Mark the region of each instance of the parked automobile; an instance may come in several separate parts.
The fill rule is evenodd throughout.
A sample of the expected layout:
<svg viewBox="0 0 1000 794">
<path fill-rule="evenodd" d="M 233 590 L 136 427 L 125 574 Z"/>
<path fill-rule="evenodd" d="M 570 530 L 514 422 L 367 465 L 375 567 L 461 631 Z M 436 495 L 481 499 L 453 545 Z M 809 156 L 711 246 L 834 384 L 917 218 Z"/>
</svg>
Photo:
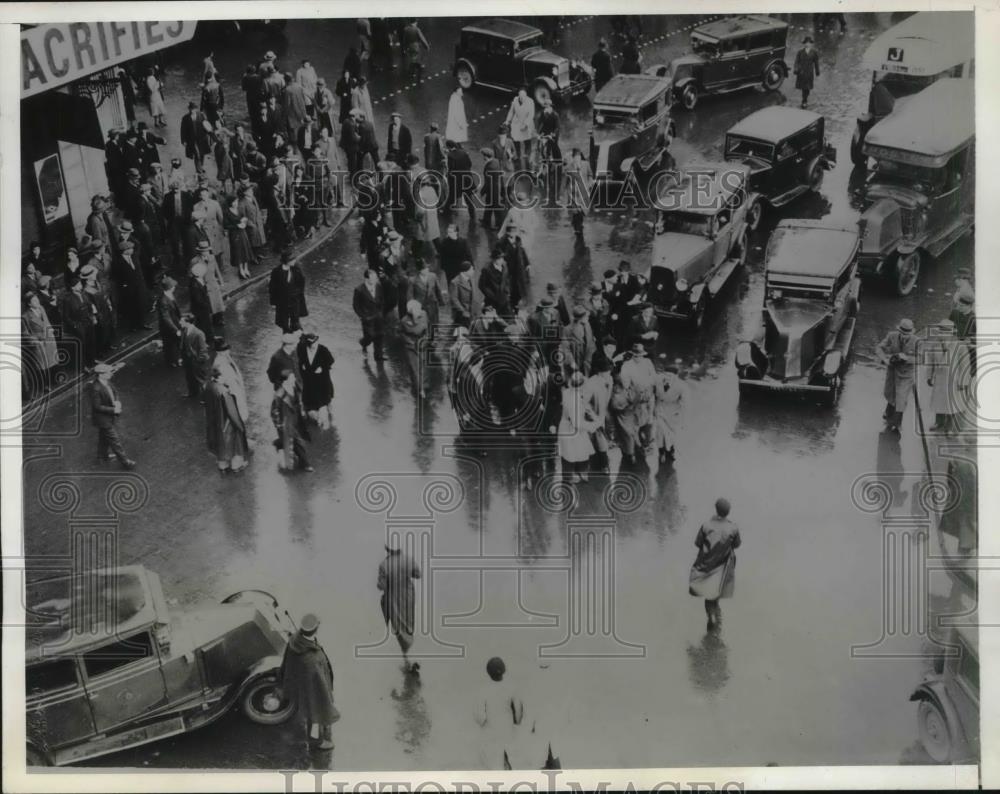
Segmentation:
<svg viewBox="0 0 1000 794">
<path fill-rule="evenodd" d="M 234 594 L 217 606 L 181 611 L 168 608 L 157 575 L 141 566 L 128 566 L 32 583 L 26 588 L 29 625 L 26 632 L 27 765 L 66 765 L 207 726 L 236 704 L 254 723 L 277 724 L 287 719 L 296 707 L 276 689 L 284 648 L 295 625 L 270 594 L 252 590 Z"/>
<path fill-rule="evenodd" d="M 863 275 L 878 276 L 888 281 L 900 297 L 910 294 L 916 286 L 925 256 L 936 257 L 975 227 L 975 125 L 974 80 L 944 77 L 908 100 L 905 105 L 873 127 L 865 138 L 864 149 L 870 165 L 862 189 L 866 230 L 862 242 L 860 269 Z"/>
<path fill-rule="evenodd" d="M 868 131 L 909 97 L 921 91 L 937 80 L 946 77 L 974 78 L 975 25 L 973 12 L 918 12 L 877 37 L 867 49 L 862 63 L 865 70 L 873 72 L 867 112 L 858 117 L 850 148 L 852 163 L 862 166 L 866 160 L 863 144 Z"/>
<path fill-rule="evenodd" d="M 749 190 L 753 192 L 748 215 L 750 230 L 758 229 L 767 207 L 781 207 L 810 191 L 819 192 L 826 171 L 836 163 L 836 151 L 825 138 L 825 118 L 811 111 L 785 106 L 772 106 L 756 111 L 728 129 L 725 139 L 725 158 L 727 162 L 744 163 L 750 167 Z"/>
<path fill-rule="evenodd" d="M 920 741 L 929 756 L 938 763 L 978 763 L 980 756 L 980 719 L 979 696 L 980 682 L 977 626 L 953 626 L 950 636 L 948 653 L 935 660 L 934 672 L 926 675 L 909 699 L 917 702 L 917 716 Z"/>
<path fill-rule="evenodd" d="M 765 15 L 742 15 L 709 22 L 694 28 L 691 34 L 691 53 L 672 60 L 669 64 L 650 67 L 646 73 L 670 79 L 673 87 L 673 100 L 688 110 L 693 110 L 702 96 L 721 94 L 756 86 L 760 86 L 769 91 L 778 90 L 790 72 L 785 59 L 788 26 L 786 22 Z"/>
<path fill-rule="evenodd" d="M 647 296 L 659 318 L 685 319 L 694 329 L 702 328 L 711 299 L 720 292 L 736 268 L 745 263 L 747 252 L 747 195 L 746 184 L 750 171 L 748 166 L 717 163 L 684 166 L 678 173 L 677 183 L 657 197 L 661 208 L 654 240 L 647 292 Z"/>
<path fill-rule="evenodd" d="M 788 219 L 779 222 L 769 240 L 765 257 L 765 293 L 761 324 L 754 338 L 738 344 L 735 357 L 741 397 L 755 392 L 784 393 L 813 397 L 832 407 L 841 392 L 859 307 L 860 278 L 857 273 L 860 240 L 857 226 L 840 226 L 824 221 Z"/>
<path fill-rule="evenodd" d="M 667 80 L 646 75 L 619 74 L 615 76 L 598 92 L 593 101 L 593 125 L 590 135 L 590 161 L 593 165 L 594 176 L 599 179 L 624 179 L 629 172 L 646 176 L 673 165 L 668 149 L 675 134 L 675 126 L 670 117 L 669 106 L 670 84 Z"/>
<path fill-rule="evenodd" d="M 480 85 L 514 92 L 526 85 L 537 104 L 543 105 L 551 101 L 568 99 L 574 96 L 589 93 L 592 83 L 592 71 L 589 65 L 552 53 L 544 48 L 544 35 L 541 30 L 518 21 L 489 17 L 462 28 L 459 42 L 456 46 L 453 73 L 464 90 Z"/>
</svg>

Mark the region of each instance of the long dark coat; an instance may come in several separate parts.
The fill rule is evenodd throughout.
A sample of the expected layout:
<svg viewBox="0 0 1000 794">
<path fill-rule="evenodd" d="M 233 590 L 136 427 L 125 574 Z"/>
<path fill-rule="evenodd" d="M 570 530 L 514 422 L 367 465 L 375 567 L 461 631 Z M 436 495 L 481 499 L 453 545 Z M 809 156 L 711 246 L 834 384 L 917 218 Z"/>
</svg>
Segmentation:
<svg viewBox="0 0 1000 794">
<path fill-rule="evenodd" d="M 511 306 L 516 307 L 521 300 L 527 297 L 528 291 L 528 269 L 529 263 L 527 255 L 519 237 L 512 243 L 505 237 L 498 242 L 497 247 L 503 252 L 506 264 L 510 274 L 510 294 Z"/>
<path fill-rule="evenodd" d="M 280 265 L 272 270 L 269 283 L 270 304 L 275 308 L 275 324 L 288 333 L 300 328 L 299 318 L 308 316 L 304 292 L 305 288 L 305 281 L 304 276 L 299 268 L 293 264 L 287 271 Z"/>
<path fill-rule="evenodd" d="M 407 555 L 399 551 L 390 553 L 379 565 L 377 583 L 378 589 L 382 591 L 381 606 L 384 619 L 407 649 L 412 643 L 415 619 L 415 590 L 412 579 L 421 578 L 420 567 Z"/>
<path fill-rule="evenodd" d="M 808 53 L 805 49 L 801 49 L 796 55 L 794 66 L 794 72 L 796 76 L 796 89 L 803 90 L 810 90 L 813 89 L 815 77 L 820 74 L 818 53 L 815 49 Z"/>
<path fill-rule="evenodd" d="M 493 264 L 489 264 L 481 270 L 478 282 L 478 287 L 484 298 L 496 307 L 498 314 L 505 316 L 510 314 L 510 278 L 506 264 L 498 271 Z"/>
<path fill-rule="evenodd" d="M 123 316 L 127 317 L 134 328 L 138 328 L 144 323 L 144 319 L 149 306 L 149 296 L 145 279 L 141 266 L 133 256 L 130 263 L 123 256 L 119 256 L 114 259 L 113 270 L 114 278 L 119 288 L 120 302 L 119 310 Z"/>
<path fill-rule="evenodd" d="M 189 296 L 190 310 L 194 317 L 194 324 L 207 336 L 211 336 L 213 331 L 211 299 L 205 282 L 197 279 L 192 276 L 189 281 Z"/>
<path fill-rule="evenodd" d="M 330 373 L 334 362 L 334 357 L 327 347 L 321 344 L 317 344 L 317 350 L 311 362 L 308 357 L 308 346 L 303 339 L 299 344 L 297 351 L 302 380 L 302 400 L 305 410 L 310 411 L 317 410 L 329 404 L 334 395 L 334 389 Z"/>
<path fill-rule="evenodd" d="M 217 460 L 228 463 L 236 456 L 246 457 L 248 453 L 245 424 L 239 414 L 235 397 L 225 384 L 213 379 L 208 384 L 204 393 L 206 420 L 206 439 L 209 450 L 216 456 Z"/>
<path fill-rule="evenodd" d="M 323 648 L 313 639 L 306 637 L 299 632 L 294 635 L 287 645 L 281 667 L 282 689 L 297 703 L 298 715 L 308 724 L 330 725 L 340 718 L 333 701 L 333 675 L 332 666 Z"/>
</svg>

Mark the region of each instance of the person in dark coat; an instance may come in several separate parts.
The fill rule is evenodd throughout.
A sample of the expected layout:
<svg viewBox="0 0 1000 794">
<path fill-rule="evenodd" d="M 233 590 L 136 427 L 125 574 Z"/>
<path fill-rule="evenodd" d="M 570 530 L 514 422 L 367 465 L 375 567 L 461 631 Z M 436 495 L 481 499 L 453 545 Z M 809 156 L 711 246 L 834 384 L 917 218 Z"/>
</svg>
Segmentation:
<svg viewBox="0 0 1000 794">
<path fill-rule="evenodd" d="M 412 136 L 408 127 L 402 123 L 400 112 L 393 112 L 387 132 L 386 158 L 395 162 L 406 169 L 408 159 L 412 152 Z"/>
<path fill-rule="evenodd" d="M 334 396 L 334 388 L 331 376 L 331 370 L 335 360 L 333 355 L 325 345 L 320 344 L 318 335 L 312 331 L 303 333 L 297 349 L 302 382 L 302 402 L 307 415 L 317 423 L 321 429 L 328 429 L 332 423 L 332 414 L 330 405 Z"/>
<path fill-rule="evenodd" d="M 185 374 L 187 386 L 187 397 L 195 399 L 203 399 L 203 391 L 210 377 L 211 369 L 211 355 L 204 332 L 195 325 L 195 316 L 191 313 L 186 313 L 180 316 L 180 325 L 181 335 L 179 341 L 181 358 Z"/>
<path fill-rule="evenodd" d="M 91 369 L 95 364 L 96 330 L 96 309 L 84 291 L 84 284 L 77 275 L 69 279 L 67 283 L 68 290 L 62 295 L 59 304 L 59 315 L 62 322 L 63 338 L 71 358 L 77 369 Z"/>
<path fill-rule="evenodd" d="M 349 115 L 342 123 L 340 145 L 345 154 L 349 171 L 352 177 L 361 168 L 361 138 L 357 122 L 356 115 Z"/>
<path fill-rule="evenodd" d="M 271 355 L 267 369 L 267 377 L 275 389 L 279 388 L 283 379 L 282 373 L 286 370 L 290 370 L 299 381 L 301 389 L 301 368 L 299 362 L 297 350 L 298 339 L 296 335 L 291 333 L 287 333 L 282 336 L 281 346 Z"/>
<path fill-rule="evenodd" d="M 189 191 L 184 190 L 180 182 L 176 180 L 170 183 L 170 188 L 164 197 L 161 206 L 161 213 L 165 224 L 171 252 L 172 264 L 175 273 L 180 273 L 183 266 L 190 260 L 190 255 L 185 259 L 186 247 L 186 232 L 194 204 L 194 199 Z"/>
<path fill-rule="evenodd" d="M 207 267 L 203 262 L 197 262 L 191 267 L 188 293 L 191 313 L 194 318 L 194 322 L 206 337 L 213 335 L 212 305 L 206 281 Z"/>
<path fill-rule="evenodd" d="M 483 184 L 481 190 L 484 206 L 482 225 L 489 230 L 495 229 L 502 223 L 504 203 L 505 181 L 506 176 L 499 161 L 490 147 L 483 147 L 480 152 L 484 158 L 483 175 Z"/>
<path fill-rule="evenodd" d="M 635 36 L 629 33 L 625 44 L 622 48 L 622 64 L 620 70 L 621 74 L 639 74 L 641 70 L 642 55 Z"/>
<path fill-rule="evenodd" d="M 446 229 L 446 237 L 440 241 L 438 248 L 438 256 L 441 267 L 449 284 L 462 270 L 463 262 L 472 261 L 473 257 L 467 240 L 459 236 L 457 223 L 449 223 Z"/>
<path fill-rule="evenodd" d="M 703 598 L 708 619 L 708 629 L 711 633 L 721 627 L 722 617 L 719 599 L 732 597 L 734 587 L 735 551 L 742 544 L 739 528 L 728 519 L 730 504 L 727 499 L 719 498 L 715 504 L 715 515 L 699 528 L 695 543 L 698 549 L 697 557 L 690 571 L 689 591 L 692 596 Z"/>
<path fill-rule="evenodd" d="M 591 59 L 591 66 L 593 70 L 595 91 L 599 92 L 604 85 L 614 76 L 614 69 L 610 52 L 609 53 L 606 39 L 601 38 L 598 44 L 598 49 L 593 55 Z"/>
<path fill-rule="evenodd" d="M 376 271 L 369 267 L 365 272 L 364 282 L 355 288 L 353 296 L 353 309 L 361 321 L 362 327 L 362 336 L 360 343 L 366 357 L 369 343 L 373 345 L 375 361 L 380 362 L 384 360 L 383 349 L 384 321 L 384 292 Z"/>
<path fill-rule="evenodd" d="M 301 375 L 298 371 L 282 370 L 279 374 L 279 385 L 275 391 L 271 407 L 271 418 L 277 432 L 277 438 L 273 444 L 281 454 L 279 470 L 286 473 L 298 469 L 310 472 L 315 471 L 309 462 L 304 442 L 310 439 L 305 423 L 305 414 L 301 400 Z"/>
<path fill-rule="evenodd" d="M 354 76 L 357 72 L 351 72 L 345 69 L 335 86 L 334 92 L 338 98 L 339 106 L 339 121 L 342 125 L 349 117 L 351 106 L 351 95 L 355 84 L 355 80 Z"/>
<path fill-rule="evenodd" d="M 401 649 L 405 666 L 408 671 L 416 672 L 420 667 L 415 663 L 411 666 L 408 660 L 408 652 L 413 644 L 415 625 L 415 588 L 412 580 L 421 578 L 421 569 L 411 557 L 402 551 L 399 545 L 398 535 L 393 535 L 385 547 L 387 555 L 378 567 L 377 586 L 381 593 L 380 604 L 384 620 L 396 637 Z"/>
<path fill-rule="evenodd" d="M 503 252 L 498 249 L 493 252 L 491 264 L 483 268 L 479 275 L 478 286 L 485 302 L 489 302 L 495 308 L 500 316 L 507 317 L 512 316 L 510 300 L 510 278 Z"/>
<path fill-rule="evenodd" d="M 146 315 L 149 308 L 149 298 L 144 275 L 138 262 L 134 260 L 135 246 L 130 240 L 121 245 L 120 251 L 113 264 L 113 275 L 118 288 L 121 304 L 118 308 L 123 317 L 128 321 L 133 330 L 148 330 L 153 327 L 146 321 Z"/>
<path fill-rule="evenodd" d="M 206 439 L 209 450 L 216 456 L 217 467 L 221 475 L 229 471 L 236 473 L 247 467 L 248 448 L 245 424 L 238 409 L 236 398 L 223 378 L 222 368 L 214 365 L 211 370 L 211 377 L 204 390 L 204 401 L 206 416 Z"/>
<path fill-rule="evenodd" d="M 101 464 L 115 456 L 124 469 L 135 469 L 136 462 L 127 457 L 117 430 L 118 417 L 122 414 L 122 406 L 117 393 L 111 383 L 111 378 L 117 368 L 105 363 L 99 363 L 94 368 L 96 377 L 92 385 L 91 399 L 92 413 L 92 423 L 98 430 L 97 462 Z"/>
<path fill-rule="evenodd" d="M 429 131 L 424 137 L 424 165 L 429 170 L 443 173 L 447 168 L 448 155 L 445 145 L 445 140 L 439 131 L 439 126 L 437 122 L 431 122 Z"/>
<path fill-rule="evenodd" d="M 153 163 L 161 163 L 158 145 L 166 145 L 166 140 L 161 136 L 149 131 L 145 122 L 138 122 L 136 142 L 139 148 L 141 160 L 145 171 L 144 176 L 150 176 L 153 172 Z"/>
<path fill-rule="evenodd" d="M 176 280 L 169 276 L 165 276 L 162 281 L 162 291 L 157 301 L 157 314 L 160 337 L 162 343 L 165 362 L 170 367 L 176 367 L 180 364 L 181 314 L 174 292 L 177 284 Z"/>
<path fill-rule="evenodd" d="M 818 53 L 814 50 L 812 38 L 807 36 L 804 41 L 804 46 L 796 55 L 793 70 L 796 76 L 796 86 L 802 93 L 801 108 L 806 107 L 809 95 L 814 86 L 814 80 L 820 73 Z"/>
<path fill-rule="evenodd" d="M 198 106 L 193 102 L 188 103 L 188 112 L 181 121 L 180 132 L 181 143 L 185 148 L 186 156 L 194 162 L 196 170 L 199 175 L 204 173 L 204 157 L 211 152 L 211 141 L 210 136 L 211 126 L 205 115 L 198 110 Z"/>
<path fill-rule="evenodd" d="M 333 674 L 331 662 L 315 637 L 320 621 L 314 614 L 307 614 L 302 618 L 298 632 L 293 636 L 286 647 L 280 671 L 281 694 L 296 704 L 296 713 L 299 720 L 304 723 L 309 743 L 324 751 L 333 750 L 332 726 L 340 718 L 333 697 Z"/>
<path fill-rule="evenodd" d="M 93 265 L 84 265 L 79 272 L 80 277 L 84 284 L 84 291 L 90 300 L 95 309 L 95 351 L 97 356 L 103 357 L 112 347 L 117 327 L 117 323 L 114 306 L 110 298 L 109 291 L 99 276 L 97 268 Z"/>
<path fill-rule="evenodd" d="M 248 116 L 252 117 L 257 105 L 263 94 L 262 79 L 253 65 L 249 63 L 241 79 L 241 88 L 245 95 Z"/>
<path fill-rule="evenodd" d="M 281 264 L 272 270 L 269 283 L 269 293 L 270 303 L 275 309 L 275 324 L 285 332 L 300 330 L 300 318 L 308 316 L 305 298 L 305 278 L 298 265 L 293 262 L 294 254 L 287 249 L 281 253 Z"/>
<path fill-rule="evenodd" d="M 503 255 L 510 275 L 510 306 L 516 309 L 521 300 L 527 298 L 528 292 L 528 271 L 530 264 L 520 238 L 517 233 L 517 227 L 512 224 L 508 224 L 503 238 L 498 241 L 497 248 Z"/>
</svg>

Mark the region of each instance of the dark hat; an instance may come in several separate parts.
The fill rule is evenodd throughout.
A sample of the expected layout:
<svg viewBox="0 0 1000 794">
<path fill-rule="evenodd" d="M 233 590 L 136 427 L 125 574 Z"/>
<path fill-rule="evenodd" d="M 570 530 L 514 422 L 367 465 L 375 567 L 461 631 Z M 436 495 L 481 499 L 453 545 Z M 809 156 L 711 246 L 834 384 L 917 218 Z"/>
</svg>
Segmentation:
<svg viewBox="0 0 1000 794">
<path fill-rule="evenodd" d="M 487 147 L 483 147 L 479 150 L 481 155 L 486 158 L 490 158 L 493 156 L 493 152 L 491 148 Z"/>
<path fill-rule="evenodd" d="M 603 278 L 608 279 L 612 278 L 616 275 L 616 271 L 612 269 L 606 269 L 603 274 Z"/>
<path fill-rule="evenodd" d="M 155 162 L 150 163 L 150 168 L 157 171 L 162 170 L 162 164 L 159 162 L 153 161 Z"/>
<path fill-rule="evenodd" d="M 215 352 L 221 352 L 225 351 L 230 350 L 230 346 L 225 338 L 216 336 L 213 340 L 213 344 Z"/>
<path fill-rule="evenodd" d="M 598 283 L 595 283 L 590 286 L 590 295 L 597 295 L 602 294 L 603 290 L 602 286 Z"/>
<path fill-rule="evenodd" d="M 130 253 L 134 250 L 135 246 L 131 241 L 125 241 L 120 244 L 120 249 L 121 253 L 125 254 Z"/>
<path fill-rule="evenodd" d="M 317 84 L 318 86 L 322 86 L 326 85 L 326 83 L 325 78 L 321 77 L 317 77 Z"/>
<path fill-rule="evenodd" d="M 499 128 L 500 133 L 501 132 L 509 132 L 510 130 L 510 124 L 506 122 L 502 122 Z"/>
<path fill-rule="evenodd" d="M 652 308 L 652 303 L 646 301 L 638 304 L 637 308 L 641 311 L 647 309 Z"/>
<path fill-rule="evenodd" d="M 496 680 L 500 680 L 506 672 L 505 662 L 499 657 L 492 657 L 487 663 L 486 668 L 487 672 L 491 679 Z"/>
<path fill-rule="evenodd" d="M 555 302 L 551 297 L 546 296 L 540 299 L 538 306 L 543 307 L 555 307 Z"/>
<path fill-rule="evenodd" d="M 197 109 L 198 105 L 194 102 L 193 101 L 189 101 L 188 106 L 188 110 L 195 109 Z"/>
<path fill-rule="evenodd" d="M 407 156 L 406 160 L 407 166 L 412 166 L 417 164 L 421 161 L 417 155 L 411 153 Z"/>
<path fill-rule="evenodd" d="M 967 279 L 971 277 L 971 270 L 968 268 L 960 268 L 956 270 L 956 278 L 965 278 Z"/>
<path fill-rule="evenodd" d="M 171 166 L 175 168 L 181 166 L 182 162 L 180 158 L 172 158 L 170 162 Z"/>
<path fill-rule="evenodd" d="M 642 342 L 637 341 L 632 344 L 631 352 L 636 356 L 646 356 L 646 350 Z"/>
<path fill-rule="evenodd" d="M 294 252 L 291 248 L 287 248 L 282 251 L 280 257 L 281 263 L 286 263 L 291 262 L 294 258 Z"/>
<path fill-rule="evenodd" d="M 619 266 L 619 271 L 627 270 L 631 271 L 631 263 L 626 260 L 621 260 Z"/>
<path fill-rule="evenodd" d="M 139 170 L 133 167 L 128 169 L 126 176 L 139 178 L 141 176 Z"/>
<path fill-rule="evenodd" d="M 903 318 L 898 325 L 898 330 L 909 333 L 914 331 L 914 323 L 909 318 Z"/>
<path fill-rule="evenodd" d="M 717 514 L 721 517 L 726 517 L 729 513 L 731 509 L 731 504 L 726 498 L 718 498 L 715 503 L 715 507 Z"/>
<path fill-rule="evenodd" d="M 163 289 L 168 290 L 173 288 L 177 286 L 177 281 L 170 276 L 164 276 L 162 279 L 162 285 Z"/>
<path fill-rule="evenodd" d="M 429 126 L 430 130 L 433 131 L 437 131 L 439 130 L 439 126 L 438 122 L 432 121 Z"/>
<path fill-rule="evenodd" d="M 558 291 L 558 286 L 552 282 L 548 282 L 546 285 L 546 290 L 551 293 Z M 508 228 L 512 228 L 509 225 Z"/>
<path fill-rule="evenodd" d="M 598 47 L 603 49 L 607 47 L 607 40 L 603 37 L 599 40 L 598 45 Z"/>
<path fill-rule="evenodd" d="M 808 36 L 806 36 L 803 42 L 804 44 L 813 43 L 813 41 L 812 37 Z"/>
<path fill-rule="evenodd" d="M 473 266 L 471 262 L 466 260 L 461 263 L 460 269 L 464 272 L 471 270 Z"/>
<path fill-rule="evenodd" d="M 308 343 L 316 342 L 319 338 L 317 333 L 311 332 L 307 332 L 302 335 L 303 339 Z"/>
<path fill-rule="evenodd" d="M 318 629 L 320 622 L 317 616 L 311 613 L 308 613 L 301 619 L 300 628 L 303 633 L 310 634 L 314 633 Z"/>
<path fill-rule="evenodd" d="M 587 316 L 588 312 L 586 308 L 580 305 L 575 305 L 572 311 L 574 317 L 582 317 Z"/>
<path fill-rule="evenodd" d="M 206 240 L 202 240 L 197 242 L 197 251 L 210 251 L 211 247 L 210 242 Z"/>
</svg>

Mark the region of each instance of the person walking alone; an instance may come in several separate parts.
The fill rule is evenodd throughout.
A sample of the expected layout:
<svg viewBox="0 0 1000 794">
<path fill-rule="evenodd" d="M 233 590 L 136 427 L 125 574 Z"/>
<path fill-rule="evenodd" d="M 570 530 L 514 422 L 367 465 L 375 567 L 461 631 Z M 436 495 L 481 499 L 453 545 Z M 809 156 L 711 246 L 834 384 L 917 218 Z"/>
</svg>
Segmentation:
<svg viewBox="0 0 1000 794">
<path fill-rule="evenodd" d="M 409 664 L 408 653 L 413 644 L 415 619 L 415 590 L 413 579 L 421 578 L 421 569 L 413 559 L 400 548 L 398 537 L 394 536 L 385 546 L 387 555 L 378 567 L 377 586 L 382 594 L 380 600 L 382 615 L 387 625 L 396 637 L 401 649 L 406 672 L 417 672 L 420 668 L 418 663 Z"/>
<path fill-rule="evenodd" d="M 320 750 L 328 751 L 333 749 L 332 730 L 333 724 L 339 720 L 340 715 L 334 703 L 333 690 L 334 677 L 330 660 L 315 637 L 321 621 L 312 613 L 302 617 L 299 629 L 286 646 L 280 672 L 281 696 L 296 704 L 296 711 L 300 724 L 304 723 L 308 744 Z"/>
<path fill-rule="evenodd" d="M 818 53 L 814 50 L 812 38 L 807 36 L 804 41 L 804 46 L 796 55 L 794 66 L 794 72 L 796 76 L 796 86 L 802 93 L 801 107 L 805 108 L 807 104 L 809 95 L 814 86 L 814 80 L 820 73 Z"/>
<path fill-rule="evenodd" d="M 91 403 L 92 407 L 92 423 L 98 430 L 97 462 L 101 463 L 115 456 L 123 468 L 127 470 L 135 469 L 135 462 L 126 455 L 117 428 L 118 418 L 122 412 L 122 405 L 117 392 L 111 384 L 111 379 L 117 368 L 103 362 L 95 365 L 94 370 L 96 377 L 92 385 Z"/>
<path fill-rule="evenodd" d="M 689 593 L 695 597 L 703 598 L 708 622 L 708 632 L 721 628 L 722 616 L 719 599 L 732 597 L 734 588 L 735 562 L 735 550 L 741 546 L 741 537 L 738 527 L 728 519 L 731 508 L 729 501 L 720 497 L 715 504 L 715 514 L 699 528 L 695 542 L 698 552 L 689 576 Z"/>
<path fill-rule="evenodd" d="M 876 355 L 881 362 L 887 366 L 884 387 L 884 395 L 887 404 L 883 415 L 889 430 L 898 432 L 915 380 L 915 367 L 918 351 L 918 341 L 914 332 L 914 325 L 911 319 L 902 319 L 896 330 L 890 332 L 876 348 Z"/>
</svg>

